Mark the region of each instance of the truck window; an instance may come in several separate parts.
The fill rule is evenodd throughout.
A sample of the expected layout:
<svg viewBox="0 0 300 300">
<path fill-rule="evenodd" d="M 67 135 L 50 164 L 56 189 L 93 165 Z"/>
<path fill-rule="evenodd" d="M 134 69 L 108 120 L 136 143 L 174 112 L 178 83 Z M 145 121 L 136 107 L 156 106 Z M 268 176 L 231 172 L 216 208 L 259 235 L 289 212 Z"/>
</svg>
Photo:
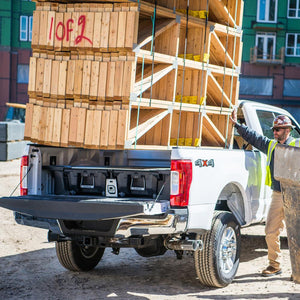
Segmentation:
<svg viewBox="0 0 300 300">
<path fill-rule="evenodd" d="M 278 113 L 276 113 L 268 111 L 257 110 L 257 114 L 262 130 L 264 135 L 271 139 L 273 139 L 273 133 L 271 128 L 273 124 L 273 121 L 276 116 L 281 115 Z M 300 138 L 300 130 L 297 124 L 292 120 L 292 124 L 296 126 L 296 128 L 291 132 L 291 136 L 295 138 Z"/>
</svg>

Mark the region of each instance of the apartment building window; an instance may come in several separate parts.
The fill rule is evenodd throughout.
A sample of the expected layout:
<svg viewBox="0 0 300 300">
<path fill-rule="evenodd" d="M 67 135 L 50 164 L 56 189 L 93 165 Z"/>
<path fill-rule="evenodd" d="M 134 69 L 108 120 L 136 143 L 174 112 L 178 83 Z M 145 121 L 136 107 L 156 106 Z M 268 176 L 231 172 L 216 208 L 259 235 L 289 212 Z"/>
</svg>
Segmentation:
<svg viewBox="0 0 300 300">
<path fill-rule="evenodd" d="M 276 39 L 276 35 L 272 33 L 257 33 L 256 37 L 257 57 L 260 59 L 272 59 L 275 57 Z"/>
<path fill-rule="evenodd" d="M 300 56 L 300 34 L 294 33 L 288 33 L 286 36 L 286 56 Z"/>
<path fill-rule="evenodd" d="M 17 67 L 17 83 L 23 83 L 27 84 L 29 81 L 29 65 L 21 64 L 20 63 Z"/>
<path fill-rule="evenodd" d="M 273 23 L 277 22 L 277 0 L 258 0 L 257 3 L 257 22 L 273 22 Z"/>
<path fill-rule="evenodd" d="M 300 18 L 300 1 L 298 0 L 289 0 L 288 3 L 288 17 L 291 18 Z"/>
<path fill-rule="evenodd" d="M 299 90 L 300 80 L 298 79 L 285 79 L 284 82 L 283 96 L 292 97 L 300 97 Z"/>
<path fill-rule="evenodd" d="M 255 95 L 268 96 L 272 96 L 273 88 L 273 78 L 255 77 L 248 77 L 242 76 L 244 77 L 240 77 L 240 94 L 243 95 Z"/>
<path fill-rule="evenodd" d="M 31 41 L 32 39 L 32 16 L 20 16 L 20 41 Z"/>
</svg>

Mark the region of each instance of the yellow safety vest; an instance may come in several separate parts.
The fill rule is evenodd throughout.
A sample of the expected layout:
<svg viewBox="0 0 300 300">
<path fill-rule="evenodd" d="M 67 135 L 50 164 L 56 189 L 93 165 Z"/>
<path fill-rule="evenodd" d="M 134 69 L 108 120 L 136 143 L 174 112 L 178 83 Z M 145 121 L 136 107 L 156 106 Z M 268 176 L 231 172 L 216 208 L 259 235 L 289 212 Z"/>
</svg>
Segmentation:
<svg viewBox="0 0 300 300">
<path fill-rule="evenodd" d="M 272 154 L 275 148 L 278 143 L 276 140 L 271 140 L 268 147 L 267 157 L 266 170 L 266 178 L 265 183 L 266 185 L 271 187 L 272 183 L 270 167 L 271 159 Z M 300 139 L 293 139 L 289 144 L 289 146 L 300 147 Z"/>
</svg>

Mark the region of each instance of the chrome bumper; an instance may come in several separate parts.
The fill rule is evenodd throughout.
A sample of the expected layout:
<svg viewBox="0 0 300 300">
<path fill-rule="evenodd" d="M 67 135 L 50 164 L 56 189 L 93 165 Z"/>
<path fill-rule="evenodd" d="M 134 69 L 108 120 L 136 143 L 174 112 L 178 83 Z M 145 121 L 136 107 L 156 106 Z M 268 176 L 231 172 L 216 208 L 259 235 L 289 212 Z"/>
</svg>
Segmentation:
<svg viewBox="0 0 300 300">
<path fill-rule="evenodd" d="M 137 236 L 158 235 L 179 234 L 185 232 L 187 225 L 188 218 L 188 214 L 187 209 L 176 209 L 178 210 L 169 211 L 167 215 L 162 218 L 155 218 L 139 217 L 127 218 L 121 219 L 118 226 L 115 234 L 115 238 L 126 238 L 137 235 Z"/>
</svg>

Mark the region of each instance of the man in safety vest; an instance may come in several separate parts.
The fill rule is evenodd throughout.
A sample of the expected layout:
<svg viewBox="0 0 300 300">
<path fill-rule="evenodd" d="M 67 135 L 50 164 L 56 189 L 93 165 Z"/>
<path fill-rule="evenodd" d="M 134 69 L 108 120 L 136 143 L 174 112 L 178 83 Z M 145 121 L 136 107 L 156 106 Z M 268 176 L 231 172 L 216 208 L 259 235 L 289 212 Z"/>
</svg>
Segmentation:
<svg viewBox="0 0 300 300">
<path fill-rule="evenodd" d="M 268 246 L 268 254 L 269 266 L 262 271 L 262 275 L 267 277 L 277 275 L 282 273 L 280 265 L 280 241 L 279 237 L 284 225 L 284 214 L 283 201 L 281 191 L 280 182 L 274 179 L 274 151 L 275 147 L 278 143 L 293 146 L 299 147 L 300 140 L 290 136 L 290 133 L 295 126 L 293 126 L 291 121 L 286 115 L 279 115 L 274 119 L 272 128 L 274 137 L 273 140 L 261 135 L 244 125 L 240 125 L 237 121 L 236 111 L 233 111 L 231 120 L 240 135 L 249 143 L 259 150 L 266 154 L 267 156 L 266 185 L 270 186 L 273 191 L 271 203 L 267 218 L 265 229 L 267 246 Z"/>
</svg>

